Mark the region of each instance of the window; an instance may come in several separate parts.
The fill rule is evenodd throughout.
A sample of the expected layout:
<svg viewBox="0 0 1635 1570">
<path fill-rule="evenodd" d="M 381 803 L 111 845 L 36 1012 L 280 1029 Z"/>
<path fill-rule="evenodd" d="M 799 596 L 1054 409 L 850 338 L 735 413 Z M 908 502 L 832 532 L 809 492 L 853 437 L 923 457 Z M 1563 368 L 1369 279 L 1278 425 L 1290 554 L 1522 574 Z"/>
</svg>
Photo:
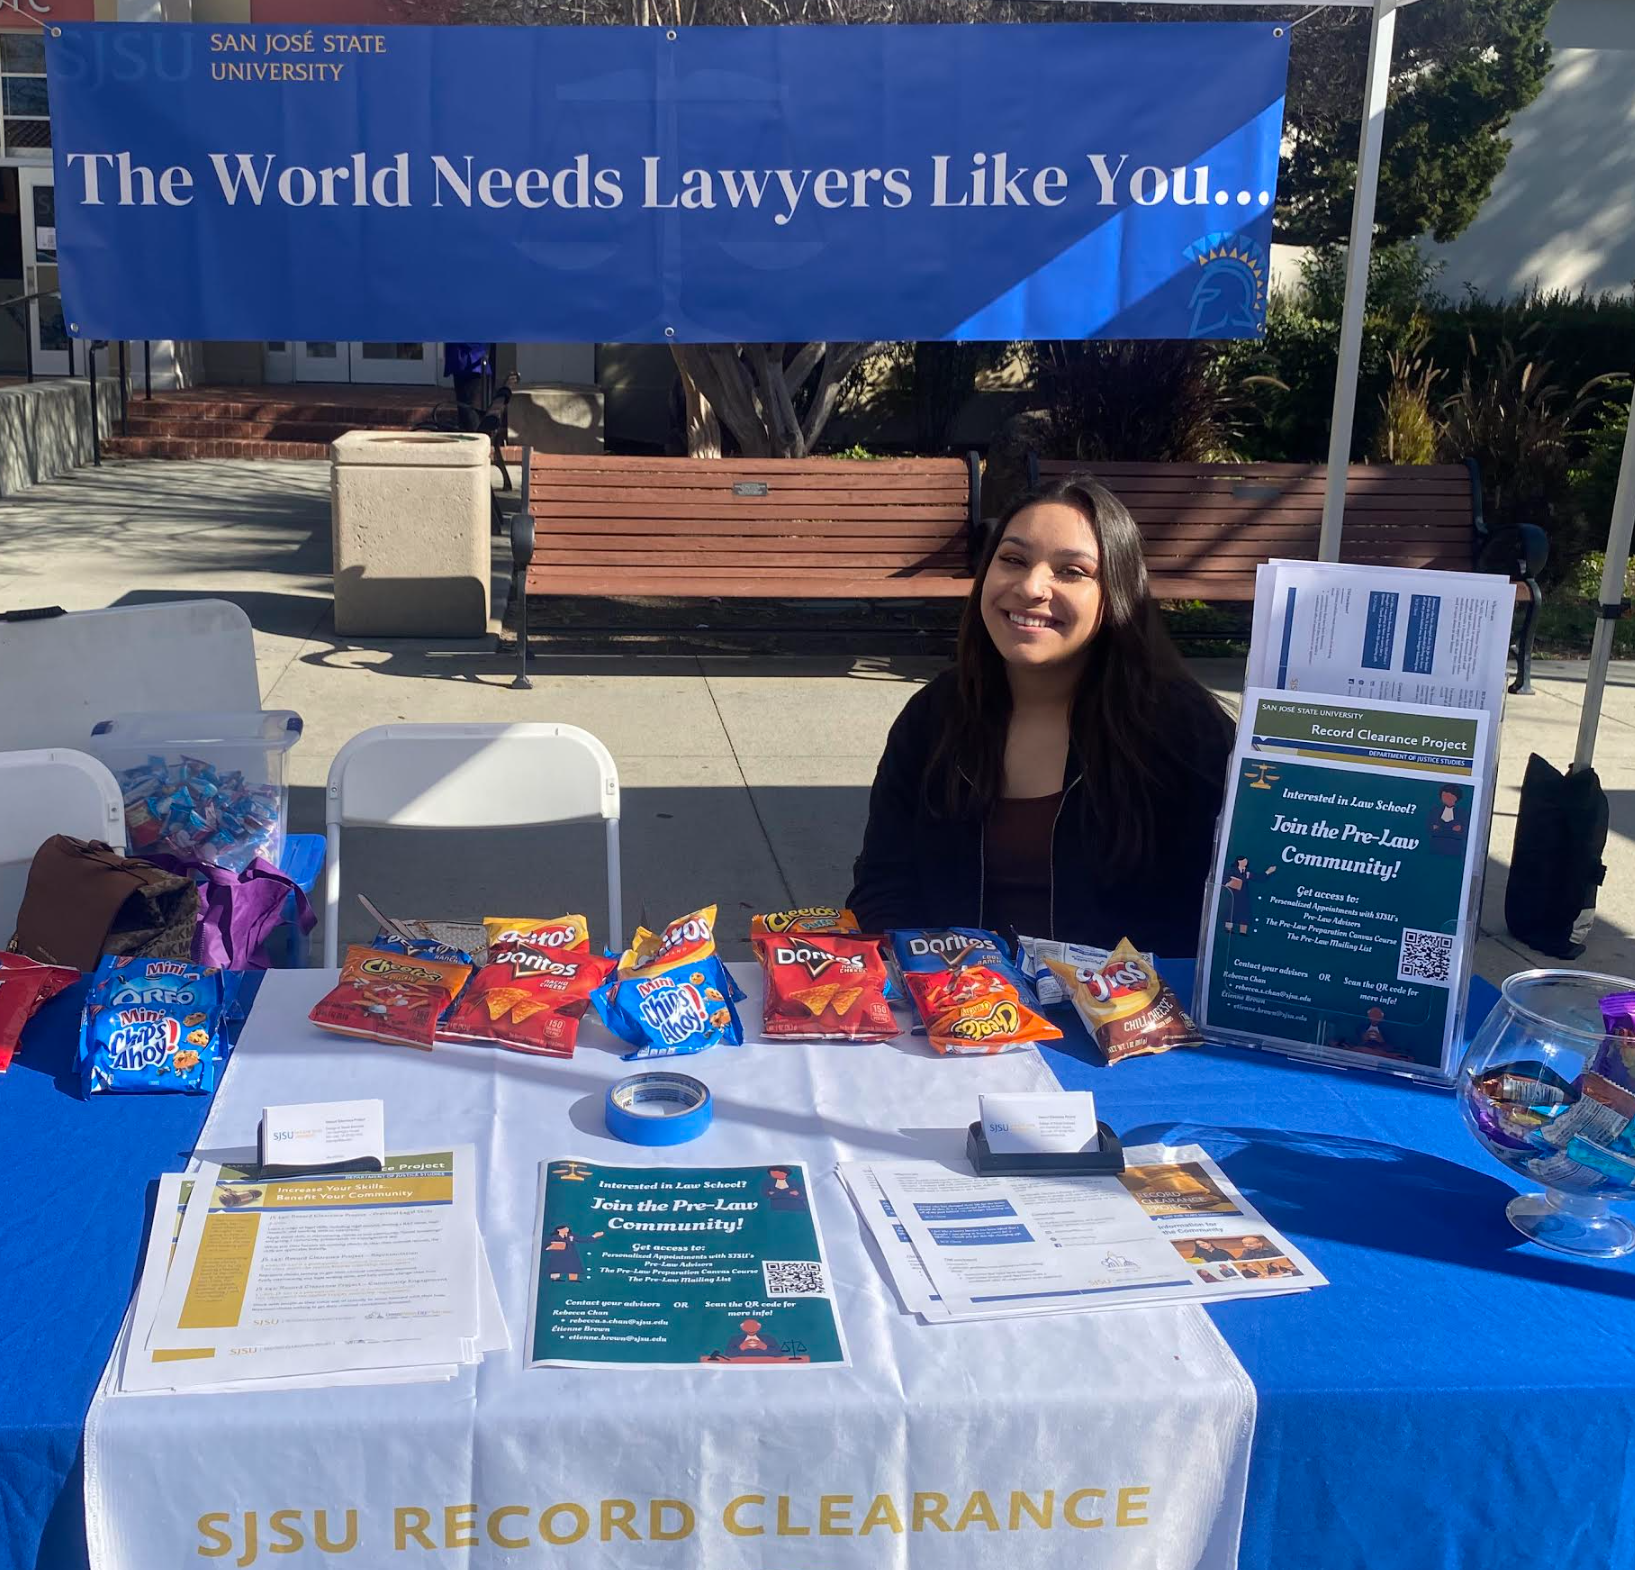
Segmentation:
<svg viewBox="0 0 1635 1570">
<path fill-rule="evenodd" d="M 50 152 L 51 138 L 47 102 L 44 41 L 40 37 L 22 33 L 0 32 L 0 152 L 27 158 L 36 154 L 43 163 Z"/>
</svg>

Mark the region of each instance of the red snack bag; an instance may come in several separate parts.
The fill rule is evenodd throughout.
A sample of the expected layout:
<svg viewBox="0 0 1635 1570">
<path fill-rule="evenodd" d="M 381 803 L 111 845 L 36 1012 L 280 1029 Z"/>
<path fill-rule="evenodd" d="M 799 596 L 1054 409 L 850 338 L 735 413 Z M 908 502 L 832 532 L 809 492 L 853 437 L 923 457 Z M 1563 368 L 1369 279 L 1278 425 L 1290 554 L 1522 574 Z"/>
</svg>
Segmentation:
<svg viewBox="0 0 1635 1570">
<path fill-rule="evenodd" d="M 42 1004 L 80 979 L 80 972 L 74 968 L 41 963 L 19 954 L 0 952 L 0 1072 L 5 1072 L 18 1047 L 23 1027 Z"/>
<path fill-rule="evenodd" d="M 438 1024 L 438 1040 L 482 1040 L 527 1053 L 564 1057 L 573 1055 L 580 1021 L 596 988 L 616 969 L 616 960 L 577 948 L 552 949 L 511 931 L 497 937 L 490 931 L 489 963 L 479 970 Z"/>
<path fill-rule="evenodd" d="M 876 940 L 840 934 L 800 931 L 778 936 L 758 936 L 751 939 L 763 967 L 765 986 L 763 1034 L 770 1039 L 883 1041 L 895 1037 L 900 1029 L 885 998 L 887 971 Z"/>
<path fill-rule="evenodd" d="M 979 964 L 958 969 L 907 973 L 905 979 L 926 1026 L 929 1042 L 937 1052 L 947 1055 L 991 1055 L 1038 1041 L 1060 1039 L 1063 1033 L 1043 1016 L 1023 1003 L 1018 988 L 999 971 Z"/>
<path fill-rule="evenodd" d="M 348 948 L 337 986 L 315 1005 L 308 1017 L 322 1028 L 343 1034 L 430 1049 L 434 1042 L 437 1022 L 471 974 L 471 966 L 441 962 L 356 945 Z"/>
</svg>

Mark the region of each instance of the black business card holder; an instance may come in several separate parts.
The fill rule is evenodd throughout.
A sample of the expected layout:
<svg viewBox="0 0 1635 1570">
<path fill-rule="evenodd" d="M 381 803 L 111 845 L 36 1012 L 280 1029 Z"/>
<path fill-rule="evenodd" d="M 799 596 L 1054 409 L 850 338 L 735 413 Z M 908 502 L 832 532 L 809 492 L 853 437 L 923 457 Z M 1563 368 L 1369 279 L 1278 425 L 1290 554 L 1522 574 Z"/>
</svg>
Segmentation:
<svg viewBox="0 0 1635 1570">
<path fill-rule="evenodd" d="M 975 1172 L 983 1176 L 1027 1176 L 1110 1175 L 1120 1173 L 1125 1169 L 1123 1148 L 1118 1135 L 1103 1122 L 1098 1121 L 1098 1150 L 1082 1152 L 995 1153 L 989 1147 L 980 1119 L 968 1128 L 967 1156 Z"/>
</svg>

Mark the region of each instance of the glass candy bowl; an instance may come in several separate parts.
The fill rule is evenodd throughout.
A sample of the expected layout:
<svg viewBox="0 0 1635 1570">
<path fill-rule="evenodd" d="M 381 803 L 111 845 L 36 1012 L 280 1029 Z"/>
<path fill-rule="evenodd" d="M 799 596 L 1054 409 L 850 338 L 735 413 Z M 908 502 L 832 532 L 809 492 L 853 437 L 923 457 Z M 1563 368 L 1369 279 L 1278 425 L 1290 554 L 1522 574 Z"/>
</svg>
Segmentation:
<svg viewBox="0 0 1635 1570">
<path fill-rule="evenodd" d="M 1608 1206 L 1635 1196 L 1635 1039 L 1607 1034 L 1599 1003 L 1604 996 L 1635 991 L 1635 983 L 1613 976 L 1557 970 L 1531 970 L 1510 977 L 1463 1059 L 1458 1086 L 1460 1108 L 1477 1139 L 1499 1160 L 1546 1192 L 1517 1195 L 1506 1208 L 1510 1221 L 1533 1242 L 1574 1255 L 1609 1258 L 1635 1250 L 1635 1226 Z"/>
</svg>

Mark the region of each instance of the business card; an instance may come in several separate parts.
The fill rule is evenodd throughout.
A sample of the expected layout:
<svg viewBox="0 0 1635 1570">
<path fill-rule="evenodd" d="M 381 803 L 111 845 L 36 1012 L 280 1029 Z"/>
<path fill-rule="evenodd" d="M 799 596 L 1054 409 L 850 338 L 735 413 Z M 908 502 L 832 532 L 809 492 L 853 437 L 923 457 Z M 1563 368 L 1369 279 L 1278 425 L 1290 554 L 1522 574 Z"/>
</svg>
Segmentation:
<svg viewBox="0 0 1635 1570">
<path fill-rule="evenodd" d="M 997 1154 L 1093 1152 L 1099 1149 L 1098 1125 L 1094 1095 L 1089 1091 L 1042 1093 L 992 1093 L 979 1096 L 982 1123 L 989 1150 Z"/>
</svg>

